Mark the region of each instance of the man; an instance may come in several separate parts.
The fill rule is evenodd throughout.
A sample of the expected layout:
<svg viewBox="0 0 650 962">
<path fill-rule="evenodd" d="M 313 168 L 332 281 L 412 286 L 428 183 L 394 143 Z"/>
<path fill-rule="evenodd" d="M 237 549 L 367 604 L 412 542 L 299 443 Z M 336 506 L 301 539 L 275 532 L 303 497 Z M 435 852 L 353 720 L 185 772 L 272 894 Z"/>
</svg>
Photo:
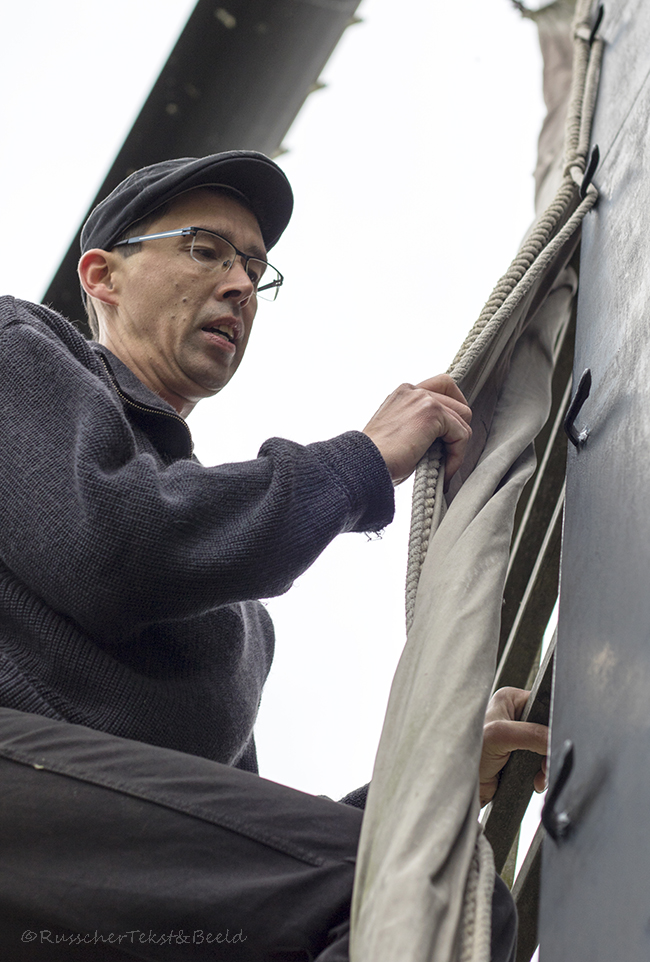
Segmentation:
<svg viewBox="0 0 650 962">
<path fill-rule="evenodd" d="M 253 726 L 273 652 L 273 625 L 257 599 L 284 592 L 340 531 L 381 530 L 393 517 L 392 485 L 406 479 L 436 437 L 446 442 L 448 476 L 460 465 L 470 433 L 470 411 L 454 382 L 444 375 L 393 392 L 363 430 L 304 447 L 276 438 L 264 444 L 256 461 L 205 469 L 194 460 L 185 417 L 200 399 L 219 393 L 238 369 L 250 336 L 259 296 L 275 294 L 283 279 L 266 258 L 291 217 L 292 193 L 281 169 L 259 153 L 233 152 L 168 162 L 134 173 L 92 212 L 83 230 L 79 273 L 98 343 L 88 343 L 62 318 L 46 308 L 4 298 L 0 302 L 2 408 L 6 432 L 1 483 L 4 513 L 0 570 L 0 770 L 4 824 L 12 824 L 0 894 L 0 939 L 15 959 L 69 959 L 78 943 L 84 958 L 346 959 L 349 901 L 360 813 L 351 807 L 308 796 L 257 778 Z"/>
</svg>

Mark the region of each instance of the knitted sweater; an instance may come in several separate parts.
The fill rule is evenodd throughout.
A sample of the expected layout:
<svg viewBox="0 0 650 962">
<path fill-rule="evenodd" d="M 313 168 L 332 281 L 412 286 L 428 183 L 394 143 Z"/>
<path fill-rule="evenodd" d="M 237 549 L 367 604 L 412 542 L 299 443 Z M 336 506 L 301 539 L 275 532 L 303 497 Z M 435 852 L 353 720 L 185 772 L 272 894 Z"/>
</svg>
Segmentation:
<svg viewBox="0 0 650 962">
<path fill-rule="evenodd" d="M 267 440 L 254 461 L 205 468 L 192 458 L 191 436 L 185 422 L 108 351 L 86 341 L 69 322 L 45 307 L 0 297 L 0 407 L 3 439 L 0 460 L 0 704 L 255 770 L 253 726 L 273 653 L 273 627 L 265 608 L 255 599 L 282 594 L 339 532 L 378 530 L 392 519 L 394 495 L 386 467 L 374 444 L 358 431 L 306 447 L 281 439 Z"/>
</svg>

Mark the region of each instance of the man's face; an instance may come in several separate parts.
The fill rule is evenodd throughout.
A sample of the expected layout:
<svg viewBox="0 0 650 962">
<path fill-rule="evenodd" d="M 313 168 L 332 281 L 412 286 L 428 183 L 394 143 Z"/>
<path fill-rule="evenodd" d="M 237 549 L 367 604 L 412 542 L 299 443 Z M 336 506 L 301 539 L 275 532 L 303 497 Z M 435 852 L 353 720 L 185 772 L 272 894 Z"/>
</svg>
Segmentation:
<svg viewBox="0 0 650 962">
<path fill-rule="evenodd" d="M 252 284 L 239 257 L 228 273 L 217 276 L 204 269 L 188 255 L 192 237 L 172 237 L 143 242 L 139 251 L 116 262 L 117 311 L 107 323 L 106 344 L 149 386 L 186 415 L 200 398 L 214 395 L 226 385 L 238 367 L 244 354 L 257 308 L 257 301 Z M 205 228 L 224 236 L 240 250 L 265 259 L 266 253 L 256 217 L 232 197 L 205 189 L 196 189 L 177 198 L 166 213 L 143 233 L 152 234 L 192 226 Z"/>
</svg>

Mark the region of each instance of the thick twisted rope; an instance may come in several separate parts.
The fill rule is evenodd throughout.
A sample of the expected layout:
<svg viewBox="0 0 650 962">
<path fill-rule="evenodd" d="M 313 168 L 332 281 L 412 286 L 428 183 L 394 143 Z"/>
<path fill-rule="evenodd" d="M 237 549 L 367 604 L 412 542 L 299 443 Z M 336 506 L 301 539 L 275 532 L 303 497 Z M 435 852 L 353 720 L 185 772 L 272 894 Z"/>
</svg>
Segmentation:
<svg viewBox="0 0 650 962">
<path fill-rule="evenodd" d="M 590 18 L 591 0 L 578 0 L 574 22 L 574 55 L 572 85 L 566 120 L 563 179 L 552 202 L 538 219 L 506 272 L 498 282 L 447 371 L 459 383 L 475 365 L 479 365 L 486 350 L 503 328 L 515 308 L 536 283 L 563 245 L 574 235 L 586 213 L 595 205 L 598 194 L 592 184 L 573 212 L 567 216 L 577 197 L 584 175 L 604 42 L 599 38 L 591 39 Z M 421 461 L 416 472 L 413 494 L 406 586 L 406 614 L 407 630 L 411 626 L 420 575 L 432 533 L 436 530 L 442 513 L 442 489 L 439 482 L 444 476 L 444 459 L 441 442 L 436 442 Z"/>
<path fill-rule="evenodd" d="M 489 962 L 491 951 L 491 907 L 494 884 L 494 859 L 491 845 L 480 830 L 466 885 L 461 926 L 461 941 L 458 956 L 458 962 Z"/>
</svg>

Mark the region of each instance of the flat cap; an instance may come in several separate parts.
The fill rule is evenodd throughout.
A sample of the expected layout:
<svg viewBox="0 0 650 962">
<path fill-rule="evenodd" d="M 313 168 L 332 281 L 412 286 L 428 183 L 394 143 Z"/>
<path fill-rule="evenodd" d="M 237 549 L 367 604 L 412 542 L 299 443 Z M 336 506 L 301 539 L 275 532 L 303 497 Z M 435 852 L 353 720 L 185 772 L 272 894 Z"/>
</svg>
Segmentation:
<svg viewBox="0 0 650 962">
<path fill-rule="evenodd" d="M 199 158 L 183 158 L 168 160 L 137 170 L 124 180 L 102 201 L 94 208 L 83 227 L 81 234 L 81 253 L 93 248 L 109 250 L 129 227 L 172 199 L 191 189 L 209 186 L 225 186 L 243 195 L 257 219 L 267 251 L 278 241 L 289 221 L 293 206 L 293 195 L 285 174 L 271 159 L 260 153 L 252 151 L 230 151 Z"/>
</svg>

